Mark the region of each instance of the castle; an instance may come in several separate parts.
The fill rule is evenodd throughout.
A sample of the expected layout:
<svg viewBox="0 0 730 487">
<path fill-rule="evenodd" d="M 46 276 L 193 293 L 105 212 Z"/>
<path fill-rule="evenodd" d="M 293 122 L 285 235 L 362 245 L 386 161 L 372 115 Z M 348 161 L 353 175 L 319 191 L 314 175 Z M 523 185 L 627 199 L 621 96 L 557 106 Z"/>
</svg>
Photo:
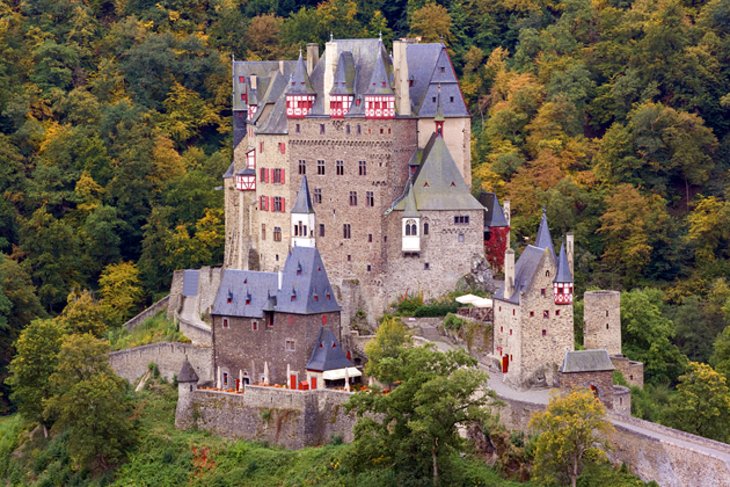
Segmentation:
<svg viewBox="0 0 730 487">
<path fill-rule="evenodd" d="M 344 311 L 343 321 L 360 309 L 373 321 L 389 304 L 404 293 L 420 291 L 429 299 L 453 290 L 460 278 L 471 272 L 474 261 L 484 260 L 485 242 L 497 242 L 495 253 L 502 253 L 507 224 L 495 196 L 485 194 L 482 203 L 471 195 L 470 120 L 447 49 L 440 43 L 421 44 L 407 40 L 394 41 L 391 57 L 379 39 L 331 39 L 320 58 L 318 45 L 311 43 L 297 61 L 233 61 L 234 160 L 224 176 L 226 220 L 225 267 L 273 272 L 281 269 L 291 246 L 316 246 L 320 252 Z M 300 214 L 297 204 L 291 205 L 303 184 L 311 191 L 312 211 Z"/>
</svg>

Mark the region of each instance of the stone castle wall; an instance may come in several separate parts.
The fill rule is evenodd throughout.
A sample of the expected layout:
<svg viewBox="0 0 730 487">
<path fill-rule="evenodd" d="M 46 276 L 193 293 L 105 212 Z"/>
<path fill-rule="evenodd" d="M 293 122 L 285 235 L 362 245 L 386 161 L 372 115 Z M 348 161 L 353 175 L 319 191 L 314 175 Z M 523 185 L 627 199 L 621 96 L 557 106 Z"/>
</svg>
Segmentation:
<svg viewBox="0 0 730 487">
<path fill-rule="evenodd" d="M 606 349 L 610 355 L 621 355 L 621 349 L 620 292 L 600 289 L 600 291 L 587 291 L 584 295 L 584 349 Z"/>
<path fill-rule="evenodd" d="M 601 371 L 597 372 L 582 372 L 560 373 L 560 389 L 562 393 L 567 393 L 574 389 L 595 387 L 596 392 L 599 398 L 606 408 L 612 410 L 614 406 L 614 389 L 612 377 L 612 371 Z"/>
<path fill-rule="evenodd" d="M 622 355 L 612 355 L 610 358 L 615 368 L 622 373 L 627 382 L 631 385 L 643 388 L 644 382 L 644 364 L 637 361 L 633 361 Z"/>
<path fill-rule="evenodd" d="M 355 416 L 344 414 L 344 405 L 352 394 L 330 390 L 300 391 L 268 387 L 246 386 L 243 394 L 238 394 L 204 390 L 197 390 L 190 393 L 192 413 L 189 425 L 227 437 L 259 441 L 293 449 L 326 444 L 336 437 L 348 442 L 352 441 Z"/>
<path fill-rule="evenodd" d="M 151 363 L 156 364 L 160 374 L 168 380 L 172 380 L 180 371 L 186 356 L 202 382 L 213 380 L 212 363 L 212 348 L 198 347 L 190 344 L 165 342 L 147 345 L 110 353 L 109 358 L 110 364 L 115 373 L 131 383 L 137 380 L 147 372 Z"/>
<path fill-rule="evenodd" d="M 127 330 L 132 330 L 144 322 L 158 313 L 167 310 L 170 297 L 170 295 L 167 295 L 139 313 L 122 325 Z"/>
</svg>

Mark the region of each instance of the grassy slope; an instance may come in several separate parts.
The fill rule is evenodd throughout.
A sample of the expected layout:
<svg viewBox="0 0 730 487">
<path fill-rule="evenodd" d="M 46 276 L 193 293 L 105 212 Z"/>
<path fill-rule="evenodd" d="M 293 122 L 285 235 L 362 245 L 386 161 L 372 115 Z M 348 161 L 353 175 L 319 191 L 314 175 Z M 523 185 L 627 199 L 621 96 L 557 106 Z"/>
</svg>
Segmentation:
<svg viewBox="0 0 730 487">
<path fill-rule="evenodd" d="M 113 350 L 118 350 L 135 347 L 152 343 L 169 341 L 174 342 L 189 342 L 190 340 L 178 331 L 174 322 L 167 319 L 164 312 L 160 312 L 151 318 L 145 321 L 131 331 L 124 329 L 112 330 L 109 335 L 110 342 Z"/>
</svg>

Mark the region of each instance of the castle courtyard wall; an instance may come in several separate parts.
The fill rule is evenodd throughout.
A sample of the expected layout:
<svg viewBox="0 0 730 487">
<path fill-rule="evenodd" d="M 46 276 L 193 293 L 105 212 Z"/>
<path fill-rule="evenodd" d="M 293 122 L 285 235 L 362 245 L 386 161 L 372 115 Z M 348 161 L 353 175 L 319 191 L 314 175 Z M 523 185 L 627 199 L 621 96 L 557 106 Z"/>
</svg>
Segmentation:
<svg viewBox="0 0 730 487">
<path fill-rule="evenodd" d="M 213 380 L 212 363 L 212 348 L 195 346 L 190 344 L 171 342 L 166 342 L 146 345 L 129 349 L 109 353 L 109 362 L 116 374 L 133 384 L 149 370 L 149 365 L 153 363 L 157 366 L 161 376 L 170 381 L 178 374 L 186 357 L 190 362 L 202 382 Z"/>
</svg>

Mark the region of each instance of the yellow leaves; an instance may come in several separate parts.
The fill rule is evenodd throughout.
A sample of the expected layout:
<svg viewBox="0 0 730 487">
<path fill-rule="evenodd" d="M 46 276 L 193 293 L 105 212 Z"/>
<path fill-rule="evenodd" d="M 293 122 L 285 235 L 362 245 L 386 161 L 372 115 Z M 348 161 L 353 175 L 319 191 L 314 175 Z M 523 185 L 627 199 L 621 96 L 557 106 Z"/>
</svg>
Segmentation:
<svg viewBox="0 0 730 487">
<path fill-rule="evenodd" d="M 195 236 L 203 245 L 209 248 L 215 248 L 224 244 L 224 235 L 225 231 L 223 223 L 223 210 L 219 208 L 212 209 L 208 208 L 200 219 L 196 223 L 196 229 Z"/>
<path fill-rule="evenodd" d="M 446 8 L 433 2 L 429 2 L 422 7 L 413 12 L 410 21 L 411 33 L 416 36 L 420 36 L 424 42 L 443 42 L 448 45 L 451 35 L 451 26 L 452 20 Z"/>
<path fill-rule="evenodd" d="M 178 142 L 182 142 L 194 136 L 200 128 L 209 125 L 221 125 L 222 121 L 218 113 L 203 100 L 198 93 L 185 87 L 179 83 L 175 82 L 163 103 L 167 113 L 160 126 L 165 132 Z"/>
<path fill-rule="evenodd" d="M 95 181 L 88 171 L 83 171 L 75 186 L 74 192 L 79 200 L 77 207 L 80 210 L 84 212 L 91 212 L 101 205 L 101 198 L 104 192 L 104 188 Z"/>
<path fill-rule="evenodd" d="M 175 148 L 172 140 L 162 134 L 158 134 L 155 138 L 155 142 L 152 154 L 153 164 L 154 162 L 153 170 L 149 177 L 150 180 L 158 190 L 162 189 L 163 185 L 167 182 L 178 178 L 187 173 L 183 159 Z"/>
<path fill-rule="evenodd" d="M 143 296 L 139 272 L 135 264 L 131 262 L 121 262 L 117 264 L 111 264 L 104 268 L 99 280 L 100 289 L 102 296 L 101 302 L 108 317 L 109 322 L 115 325 L 120 325 L 131 316 L 141 301 Z"/>
<path fill-rule="evenodd" d="M 713 195 L 705 198 L 701 198 L 688 216 L 689 229 L 686 240 L 695 247 L 695 253 L 698 259 L 710 262 L 716 260 L 716 250 L 721 241 L 730 239 L 730 203 L 722 201 Z"/>
<path fill-rule="evenodd" d="M 55 121 L 51 121 L 45 124 L 45 128 L 44 137 L 40 144 L 39 149 L 39 153 L 43 154 L 49 147 L 55 141 L 63 136 L 68 133 L 71 128 L 66 125 L 62 125 Z"/>
</svg>

